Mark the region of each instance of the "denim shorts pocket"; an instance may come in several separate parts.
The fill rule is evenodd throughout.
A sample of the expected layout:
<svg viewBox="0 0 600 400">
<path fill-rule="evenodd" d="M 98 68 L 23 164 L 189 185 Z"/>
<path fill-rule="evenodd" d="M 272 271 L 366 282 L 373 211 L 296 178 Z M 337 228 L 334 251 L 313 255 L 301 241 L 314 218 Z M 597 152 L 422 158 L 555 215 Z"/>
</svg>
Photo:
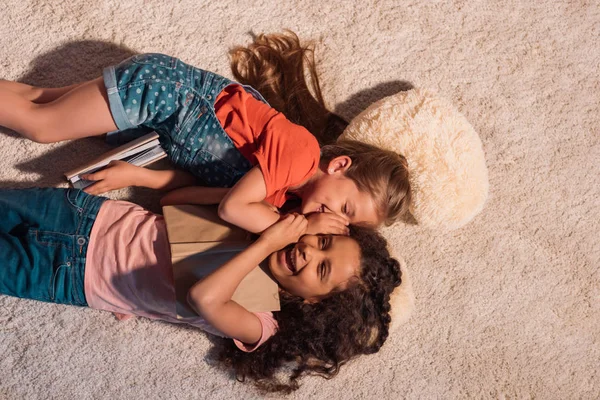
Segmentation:
<svg viewBox="0 0 600 400">
<path fill-rule="evenodd" d="M 80 214 L 81 214 L 84 208 L 87 194 L 79 189 L 69 189 L 65 191 L 65 200 L 67 204 Z"/>
<path fill-rule="evenodd" d="M 234 167 L 219 157 L 205 150 L 201 149 L 197 151 L 192 163 L 200 172 L 197 176 L 200 176 L 203 181 L 209 186 L 218 187 L 232 187 L 242 175 Z"/>
<path fill-rule="evenodd" d="M 72 296 L 74 284 L 74 271 L 73 266 L 74 262 L 73 249 L 74 236 L 55 232 L 40 231 L 32 229 L 28 233 L 33 236 L 32 241 L 37 244 L 34 255 L 34 263 L 39 265 L 40 270 L 45 270 L 47 275 L 47 300 L 60 303 L 73 304 Z M 40 294 L 44 297 L 44 292 Z"/>
<path fill-rule="evenodd" d="M 202 116 L 206 109 L 206 106 L 197 101 L 194 101 L 195 97 L 193 93 L 189 92 L 186 94 L 180 93 L 179 103 L 176 123 L 174 125 L 174 138 L 173 138 L 178 145 L 183 146 L 189 138 L 195 135 L 195 131 L 198 129 L 197 124 L 198 119 Z"/>
<path fill-rule="evenodd" d="M 171 70 L 177 68 L 177 64 L 179 59 L 167 55 L 156 53 L 148 53 L 135 55 L 131 58 L 132 62 L 137 64 L 154 66 L 158 68 L 163 68 Z"/>
</svg>

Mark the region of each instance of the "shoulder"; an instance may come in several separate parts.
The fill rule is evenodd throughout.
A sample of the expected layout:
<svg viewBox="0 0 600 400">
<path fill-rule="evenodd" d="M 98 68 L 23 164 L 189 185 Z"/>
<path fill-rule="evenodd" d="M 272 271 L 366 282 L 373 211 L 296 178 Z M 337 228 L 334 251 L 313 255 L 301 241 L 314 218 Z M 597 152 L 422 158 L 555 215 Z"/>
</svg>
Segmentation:
<svg viewBox="0 0 600 400">
<path fill-rule="evenodd" d="M 295 124 L 290 121 L 281 113 L 277 113 L 270 121 L 265 131 L 265 139 L 272 145 L 276 145 L 275 149 L 280 151 L 293 152 L 298 155 L 303 154 L 307 157 L 319 159 L 320 155 L 320 149 L 319 144 L 315 136 L 302 126 Z"/>
</svg>

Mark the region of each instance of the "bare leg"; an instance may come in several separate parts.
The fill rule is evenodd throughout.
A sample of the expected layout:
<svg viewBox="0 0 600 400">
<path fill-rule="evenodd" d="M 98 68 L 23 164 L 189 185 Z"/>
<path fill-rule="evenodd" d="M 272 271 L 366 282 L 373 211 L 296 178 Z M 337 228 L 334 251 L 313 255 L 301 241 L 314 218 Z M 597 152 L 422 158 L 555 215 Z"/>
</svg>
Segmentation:
<svg viewBox="0 0 600 400">
<path fill-rule="evenodd" d="M 0 93 L 4 93 L 4 88 L 24 97 L 25 99 L 37 104 L 50 103 L 75 88 L 82 85 L 84 83 L 79 83 L 68 86 L 57 88 L 45 88 L 32 86 L 24 83 L 4 80 L 0 80 Z"/>
<path fill-rule="evenodd" d="M 48 143 L 99 135 L 117 129 L 111 114 L 103 78 L 98 78 L 82 84 L 63 94 L 54 101 L 43 104 L 37 104 L 14 92 L 5 88 L 0 88 L 0 125 L 16 131 L 29 139 L 42 143 Z"/>
</svg>

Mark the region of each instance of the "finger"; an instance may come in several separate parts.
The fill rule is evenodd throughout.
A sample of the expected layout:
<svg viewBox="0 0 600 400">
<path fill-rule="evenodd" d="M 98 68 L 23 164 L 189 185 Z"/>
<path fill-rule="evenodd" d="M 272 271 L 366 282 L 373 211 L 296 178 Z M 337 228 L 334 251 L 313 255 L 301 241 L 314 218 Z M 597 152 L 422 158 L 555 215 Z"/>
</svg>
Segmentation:
<svg viewBox="0 0 600 400">
<path fill-rule="evenodd" d="M 344 215 L 340 216 L 341 215 L 335 215 L 340 218 L 342 223 L 347 226 L 348 225 L 350 224 L 350 221 L 348 217 Z"/>
<path fill-rule="evenodd" d="M 305 218 L 304 217 L 300 226 L 301 232 L 301 233 L 305 233 L 308 227 L 308 220 Z"/>
<path fill-rule="evenodd" d="M 304 218 L 303 216 L 298 215 L 294 215 L 289 227 L 292 231 L 294 231 L 298 229 L 302 222 Z"/>
<path fill-rule="evenodd" d="M 280 218 L 279 222 L 285 225 L 290 225 L 292 224 L 294 219 L 294 215 L 292 214 L 286 214 Z"/>
<path fill-rule="evenodd" d="M 349 228 L 345 225 L 341 223 L 333 223 L 328 226 L 329 233 L 339 235 L 348 235 L 349 233 Z"/>
<path fill-rule="evenodd" d="M 92 195 L 96 195 L 102 193 L 101 190 L 102 185 L 99 183 L 95 183 L 83 189 L 84 191 L 85 192 Z"/>
<path fill-rule="evenodd" d="M 345 216 L 340 215 L 332 213 L 328 213 L 323 215 L 327 216 L 325 217 L 332 221 L 336 221 L 342 224 L 347 225 L 349 224 L 349 219 Z"/>
<path fill-rule="evenodd" d="M 112 188 L 106 185 L 99 185 L 97 189 L 96 189 L 94 194 L 99 195 L 110 191 L 113 190 Z"/>
<path fill-rule="evenodd" d="M 303 236 L 306 234 L 307 234 L 308 226 L 308 222 L 306 221 L 302 221 L 295 232 L 296 232 L 296 242 Z"/>
<path fill-rule="evenodd" d="M 293 223 L 295 227 L 300 227 L 302 224 L 307 223 L 307 220 L 305 216 L 301 214 L 296 214 L 294 219 Z"/>
<path fill-rule="evenodd" d="M 106 174 L 106 170 L 103 169 L 94 173 L 81 175 L 82 178 L 87 180 L 98 181 L 99 181 L 105 178 L 107 173 Z"/>
<path fill-rule="evenodd" d="M 286 214 L 283 219 L 286 220 L 291 221 L 295 220 L 297 214 L 291 213 L 290 214 Z"/>
</svg>

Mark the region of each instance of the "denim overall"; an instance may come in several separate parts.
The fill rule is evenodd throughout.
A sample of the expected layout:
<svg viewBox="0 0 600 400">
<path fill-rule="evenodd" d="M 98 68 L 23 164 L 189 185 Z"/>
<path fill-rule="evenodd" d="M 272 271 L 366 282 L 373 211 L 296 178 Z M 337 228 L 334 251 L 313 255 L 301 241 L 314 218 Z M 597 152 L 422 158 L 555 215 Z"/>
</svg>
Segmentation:
<svg viewBox="0 0 600 400">
<path fill-rule="evenodd" d="M 226 86 L 236 83 L 225 77 L 187 65 L 178 59 L 160 54 L 143 54 L 134 56 L 117 65 L 106 68 L 103 75 L 113 118 L 119 131 L 110 133 L 107 140 L 119 143 L 125 142 L 152 130 L 159 134 L 161 145 L 174 165 L 193 174 L 207 186 L 224 187 L 231 187 L 247 172 L 252 168 L 251 163 L 238 151 L 215 115 L 214 105 L 217 97 Z M 258 92 L 249 86 L 243 86 L 246 91 L 261 101 L 266 102 Z"/>
<path fill-rule="evenodd" d="M 87 306 L 84 290 L 84 273 L 87 250 L 90 238 L 90 233 L 98 212 L 105 198 L 89 195 L 79 190 L 47 188 L 46 189 L 0 190 L 0 294 L 70 305 Z"/>
</svg>

